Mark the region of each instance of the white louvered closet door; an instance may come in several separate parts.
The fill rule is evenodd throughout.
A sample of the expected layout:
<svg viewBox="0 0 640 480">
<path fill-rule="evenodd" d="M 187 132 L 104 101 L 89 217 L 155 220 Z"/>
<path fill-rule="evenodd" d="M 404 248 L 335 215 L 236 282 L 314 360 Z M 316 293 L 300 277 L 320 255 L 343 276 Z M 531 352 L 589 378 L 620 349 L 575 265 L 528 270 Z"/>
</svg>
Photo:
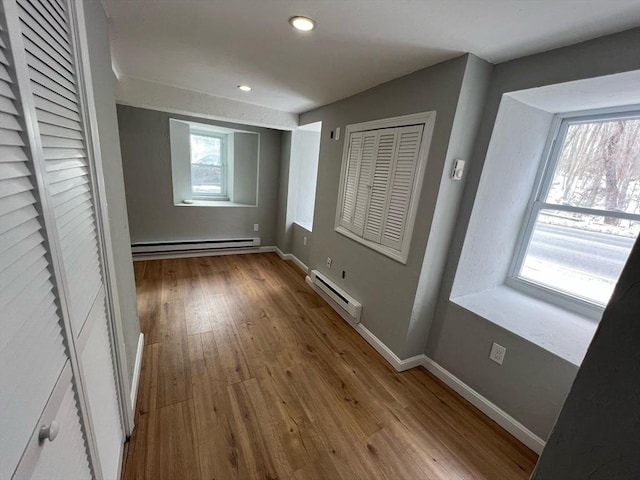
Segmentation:
<svg viewBox="0 0 640 480">
<path fill-rule="evenodd" d="M 358 173 L 356 182 L 355 201 L 353 217 L 351 228 L 354 233 L 361 236 L 363 233 L 371 189 L 375 155 L 377 146 L 378 133 L 374 131 L 362 132 L 361 151 Z"/>
<path fill-rule="evenodd" d="M 372 179 L 372 184 L 369 204 L 364 232 L 364 239 L 371 240 L 380 243 L 381 235 L 387 208 L 387 201 L 393 161 L 395 155 L 398 132 L 398 128 L 390 128 L 378 131 L 377 148 L 375 154 Z"/>
<path fill-rule="evenodd" d="M 407 224 L 407 217 L 414 187 L 414 183 L 423 130 L 423 125 L 404 127 L 398 129 L 397 146 L 393 162 L 386 211 L 381 238 L 381 244 L 399 250 L 401 249 Z"/>
<path fill-rule="evenodd" d="M 2 11 L 0 20 L 0 333 L 0 479 L 31 477 L 32 466 L 42 458 L 48 459 L 48 477 L 43 473 L 40 478 L 53 478 L 52 472 L 65 479 L 85 479 L 91 477 L 76 399 L 72 390 L 70 361 L 64 343 L 60 309 L 54 285 L 53 270 L 49 260 L 44 221 L 39 203 L 33 163 L 24 129 L 24 119 L 19 106 L 15 72 L 9 49 L 5 18 Z M 38 428 L 54 420 L 58 422 L 60 430 L 55 442 L 38 443 Z M 52 450 L 67 452 L 63 457 L 51 454 Z M 51 400 L 61 396 L 64 400 L 61 404 Z"/>
<path fill-rule="evenodd" d="M 362 151 L 362 133 L 355 133 L 350 135 L 348 140 L 349 144 L 347 160 L 344 177 L 343 198 L 342 208 L 340 216 L 340 225 L 341 225 L 351 230 L 353 227 L 353 220 L 355 209 L 357 185 L 360 158 Z"/>
<path fill-rule="evenodd" d="M 3 0 L 12 15 L 8 20 L 13 28 L 11 37 L 16 58 L 25 59 L 16 65 L 34 148 L 35 165 L 43 180 L 42 192 L 47 219 L 51 225 L 49 234 L 59 271 L 57 286 L 66 306 L 67 330 L 77 364 L 76 378 L 88 423 L 86 431 L 95 473 L 100 478 L 117 478 L 123 436 L 110 334 L 99 225 L 96 207 L 94 170 L 86 131 L 86 112 L 81 72 L 78 68 L 75 30 L 71 21 L 72 5 L 66 0 Z"/>
</svg>

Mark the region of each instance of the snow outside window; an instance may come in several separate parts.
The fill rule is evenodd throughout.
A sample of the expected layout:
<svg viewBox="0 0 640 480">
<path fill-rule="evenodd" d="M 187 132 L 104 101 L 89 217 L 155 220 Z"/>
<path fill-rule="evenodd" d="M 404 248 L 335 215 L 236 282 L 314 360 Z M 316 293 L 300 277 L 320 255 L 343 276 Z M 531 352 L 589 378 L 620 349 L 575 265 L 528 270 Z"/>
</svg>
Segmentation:
<svg viewBox="0 0 640 480">
<path fill-rule="evenodd" d="M 511 279 L 594 306 L 605 306 L 609 299 L 634 242 L 640 233 L 640 112 L 636 110 L 613 114 L 566 117 L 556 122 L 552 134 L 550 153 L 530 207 L 521 242 L 512 266 Z"/>
</svg>

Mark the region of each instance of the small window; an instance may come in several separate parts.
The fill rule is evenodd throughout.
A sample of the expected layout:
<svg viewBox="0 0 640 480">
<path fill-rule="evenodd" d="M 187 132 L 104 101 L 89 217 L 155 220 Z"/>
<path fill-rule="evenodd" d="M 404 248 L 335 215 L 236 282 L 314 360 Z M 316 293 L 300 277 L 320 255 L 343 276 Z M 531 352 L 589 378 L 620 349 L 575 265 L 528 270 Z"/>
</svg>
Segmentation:
<svg viewBox="0 0 640 480">
<path fill-rule="evenodd" d="M 223 136 L 209 134 L 191 133 L 190 138 L 191 191 L 193 199 L 227 198 L 226 179 L 226 159 Z"/>
<path fill-rule="evenodd" d="M 174 206 L 217 207 L 257 206 L 260 139 L 259 133 L 233 129 L 212 124 L 197 123 L 178 119 L 169 119 L 169 132 Z"/>
<path fill-rule="evenodd" d="M 347 126 L 335 226 L 336 231 L 402 263 L 406 263 L 418 203 L 435 116 L 433 112 Z"/>
<path fill-rule="evenodd" d="M 516 280 L 566 300 L 593 306 L 600 309 L 606 305 L 633 245 L 640 232 L 640 116 L 638 111 L 613 114 L 568 117 L 557 120 L 551 136 L 549 159 L 543 171 L 530 207 L 520 246 L 514 260 L 511 277 Z"/>
</svg>

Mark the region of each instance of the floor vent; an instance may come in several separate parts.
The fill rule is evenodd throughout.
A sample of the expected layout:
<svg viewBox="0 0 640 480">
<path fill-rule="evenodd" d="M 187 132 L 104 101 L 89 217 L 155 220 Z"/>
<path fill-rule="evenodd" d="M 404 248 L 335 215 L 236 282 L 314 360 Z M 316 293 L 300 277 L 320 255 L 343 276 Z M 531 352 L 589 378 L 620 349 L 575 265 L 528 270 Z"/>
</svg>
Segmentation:
<svg viewBox="0 0 640 480">
<path fill-rule="evenodd" d="M 180 253 L 198 251 L 207 251 L 233 249 L 256 248 L 260 246 L 260 238 L 226 239 L 207 240 L 164 242 L 142 242 L 132 244 L 132 254 L 144 255 L 166 253 Z"/>
<path fill-rule="evenodd" d="M 317 287 L 358 322 L 360 321 L 362 307 L 361 303 L 357 301 L 342 289 L 326 277 L 316 270 L 312 270 L 309 275 L 309 279 L 312 284 Z"/>
</svg>

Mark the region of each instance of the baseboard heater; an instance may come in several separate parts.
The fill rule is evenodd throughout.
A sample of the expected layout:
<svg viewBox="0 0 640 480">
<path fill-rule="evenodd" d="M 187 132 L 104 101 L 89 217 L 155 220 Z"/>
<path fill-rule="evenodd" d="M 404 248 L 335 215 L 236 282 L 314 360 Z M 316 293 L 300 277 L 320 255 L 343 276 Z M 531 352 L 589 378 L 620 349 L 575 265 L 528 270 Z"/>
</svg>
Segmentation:
<svg viewBox="0 0 640 480">
<path fill-rule="evenodd" d="M 356 300 L 347 293 L 340 287 L 316 270 L 312 270 L 307 278 L 310 283 L 318 288 L 330 298 L 339 306 L 355 319 L 356 323 L 360 321 L 362 309 L 361 303 Z"/>
<path fill-rule="evenodd" d="M 197 251 L 211 251 L 218 250 L 256 248 L 260 246 L 260 237 L 254 238 L 223 239 L 207 240 L 183 241 L 141 242 L 132 244 L 132 255 L 143 255 L 158 254 L 183 253 Z"/>
</svg>

